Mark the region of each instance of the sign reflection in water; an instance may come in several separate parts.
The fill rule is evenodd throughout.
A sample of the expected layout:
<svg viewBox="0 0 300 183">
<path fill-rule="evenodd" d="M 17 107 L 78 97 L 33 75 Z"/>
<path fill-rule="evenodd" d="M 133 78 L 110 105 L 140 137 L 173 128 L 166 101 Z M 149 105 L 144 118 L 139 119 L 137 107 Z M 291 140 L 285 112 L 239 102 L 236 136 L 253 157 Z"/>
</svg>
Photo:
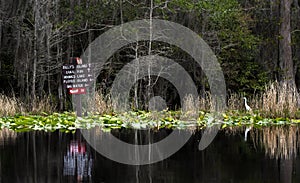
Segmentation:
<svg viewBox="0 0 300 183">
<path fill-rule="evenodd" d="M 64 157 L 64 164 L 63 175 L 66 176 L 77 176 L 77 180 L 79 181 L 86 180 L 90 180 L 91 178 L 91 172 L 93 161 L 92 157 L 89 154 L 86 150 L 86 144 L 83 142 L 78 141 L 80 140 L 72 140 L 69 145 L 68 151 Z"/>
</svg>

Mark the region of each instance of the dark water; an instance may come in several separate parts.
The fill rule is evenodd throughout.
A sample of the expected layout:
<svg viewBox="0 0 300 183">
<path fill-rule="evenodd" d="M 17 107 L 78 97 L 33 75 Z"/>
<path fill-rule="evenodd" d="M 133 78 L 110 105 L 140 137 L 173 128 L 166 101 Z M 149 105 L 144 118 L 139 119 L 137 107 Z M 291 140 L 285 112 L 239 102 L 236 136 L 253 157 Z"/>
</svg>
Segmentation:
<svg viewBox="0 0 300 183">
<path fill-rule="evenodd" d="M 288 128 L 284 130 L 279 128 L 260 130 L 252 130 L 246 143 L 244 140 L 244 135 L 243 130 L 224 130 L 220 132 L 209 147 L 203 151 L 198 151 L 198 144 L 201 137 L 201 131 L 196 132 L 184 147 L 166 160 L 150 165 L 136 166 L 126 165 L 114 162 L 100 155 L 87 144 L 82 136 L 78 133 L 74 134 L 33 132 L 27 133 L 13 133 L 5 130 L 0 133 L 0 182 L 7 183 L 38 183 L 47 182 L 51 183 L 62 182 L 66 182 L 125 183 L 133 183 L 138 182 L 145 183 L 149 182 L 158 183 L 167 183 L 171 182 L 178 183 L 190 182 L 209 183 L 259 183 L 300 182 L 300 167 L 298 133 L 298 127 Z M 130 141 L 134 136 L 134 131 L 126 130 L 114 132 L 125 140 Z M 157 135 L 159 138 L 167 132 L 163 130 L 153 133 L 153 136 Z"/>
</svg>

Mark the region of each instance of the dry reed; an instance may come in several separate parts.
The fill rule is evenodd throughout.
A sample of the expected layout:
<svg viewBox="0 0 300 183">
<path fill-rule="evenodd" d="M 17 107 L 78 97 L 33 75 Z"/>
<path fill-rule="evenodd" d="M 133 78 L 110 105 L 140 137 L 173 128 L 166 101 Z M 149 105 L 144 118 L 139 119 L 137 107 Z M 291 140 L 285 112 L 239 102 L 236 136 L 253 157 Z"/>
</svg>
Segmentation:
<svg viewBox="0 0 300 183">
<path fill-rule="evenodd" d="M 113 105 L 109 96 L 110 95 L 104 96 L 100 91 L 96 91 L 95 94 L 94 102 L 95 106 L 94 111 L 95 112 L 99 114 L 104 114 L 111 113 L 113 110 Z"/>
<path fill-rule="evenodd" d="M 240 94 L 234 93 L 230 93 L 228 96 L 228 102 L 227 100 L 228 109 L 231 110 L 240 110 L 244 109 L 243 107 L 243 103 L 242 98 L 244 97 Z"/>
<path fill-rule="evenodd" d="M 13 116 L 17 114 L 23 114 L 23 115 L 27 113 L 35 114 L 39 114 L 43 112 L 47 113 L 51 113 L 55 111 L 56 107 L 55 106 L 51 100 L 51 98 L 46 96 L 42 97 L 38 97 L 34 99 L 33 99 L 31 103 L 27 105 L 18 98 L 14 96 L 13 97 L 9 97 L 5 95 L 1 94 L 0 95 L 0 116 Z"/>
<path fill-rule="evenodd" d="M 53 103 L 50 96 L 45 96 L 41 97 L 38 97 L 34 98 L 31 104 L 31 106 L 30 111 L 25 111 L 28 112 L 29 112 L 33 114 L 38 114 L 44 112 L 49 114 L 54 112 L 56 108 L 56 107 Z"/>
<path fill-rule="evenodd" d="M 209 92 L 205 92 L 200 98 L 199 96 L 199 108 L 204 111 L 209 111 L 213 105 L 212 102 L 211 94 Z"/>
<path fill-rule="evenodd" d="M 265 89 L 262 93 L 254 94 L 250 97 L 247 98 L 247 102 L 250 107 L 255 111 L 259 112 L 263 117 L 284 117 L 299 118 L 299 110 L 300 98 L 299 91 L 294 87 L 289 86 L 286 82 L 278 82 L 276 81 L 267 85 L 266 85 Z M 241 111 L 245 111 L 243 96 L 240 94 L 232 93 L 228 95 L 227 106 L 229 111 L 237 110 Z M 204 99 L 200 99 L 200 103 L 202 107 L 199 107 L 203 110 L 207 110 L 204 104 L 210 103 L 209 99 Z"/>
<path fill-rule="evenodd" d="M 15 97 L 9 97 L 2 94 L 0 94 L 0 116 L 9 116 L 14 115 L 18 113 L 24 113 L 25 109 L 24 111 L 23 103 L 20 100 Z"/>
<path fill-rule="evenodd" d="M 269 84 L 265 87 L 265 91 L 259 94 L 255 94 L 248 98 L 248 105 L 255 111 L 260 113 L 264 117 L 282 117 L 299 118 L 300 116 L 299 106 L 300 102 L 300 98 L 299 93 L 296 88 L 292 88 L 287 83 L 274 82 Z M 17 98 L 15 97 L 10 97 L 0 94 L 0 116 L 11 116 L 20 113 L 22 114 L 27 113 L 39 113 L 43 112 L 50 113 L 54 112 L 56 108 L 55 103 L 51 99 L 51 97 L 47 96 L 36 98 L 29 104 L 31 105 L 26 105 Z M 113 106 L 118 104 L 113 104 L 109 96 L 110 95 L 104 96 L 101 92 L 97 91 L 95 94 L 94 100 L 95 108 L 93 108 L 93 112 L 100 113 L 100 114 L 109 113 L 113 112 Z M 187 106 L 187 110 L 196 104 L 200 110 L 209 111 L 212 105 L 212 98 L 210 92 L 205 92 L 199 99 L 197 105 L 189 96 L 184 99 L 185 106 Z M 234 93 L 229 93 L 227 100 L 227 109 L 230 111 L 245 111 L 243 97 L 243 95 Z"/>
<path fill-rule="evenodd" d="M 276 82 L 269 84 L 266 88 L 265 92 L 262 95 L 259 101 L 255 101 L 257 102 L 261 102 L 260 107 L 262 112 L 271 115 L 271 117 L 275 117 L 279 116 L 284 117 L 296 117 L 296 114 L 298 110 L 300 98 L 299 97 L 299 93 L 295 87 L 292 87 L 285 82 Z"/>
</svg>

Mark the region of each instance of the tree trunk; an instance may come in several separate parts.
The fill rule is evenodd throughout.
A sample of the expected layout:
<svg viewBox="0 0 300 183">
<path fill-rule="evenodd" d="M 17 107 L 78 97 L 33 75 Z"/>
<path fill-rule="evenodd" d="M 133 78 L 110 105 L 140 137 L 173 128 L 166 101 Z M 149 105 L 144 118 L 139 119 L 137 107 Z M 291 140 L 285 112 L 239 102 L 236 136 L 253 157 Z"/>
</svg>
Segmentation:
<svg viewBox="0 0 300 183">
<path fill-rule="evenodd" d="M 0 53 L 1 53 L 1 48 L 2 48 L 2 18 L 0 19 Z M 0 73 L 1 73 L 1 59 L 0 59 Z M 0 9 L 1 12 L 1 9 Z M 2 16 L 1 17 L 2 17 Z"/>
<path fill-rule="evenodd" d="M 47 62 L 48 66 L 47 71 L 47 76 L 48 90 L 48 94 L 51 95 L 51 78 L 50 74 L 51 70 L 51 66 L 50 64 L 52 59 L 51 58 L 51 47 L 50 43 L 52 27 L 52 23 L 50 19 L 50 14 L 49 10 L 51 7 L 51 1 L 48 1 L 46 11 L 46 18 L 47 22 L 46 29 L 46 40 L 47 56 Z"/>
<path fill-rule="evenodd" d="M 3 19 L 4 16 L 3 13 L 4 15 L 3 11 L 4 13 L 4 8 L 5 4 L 4 6 L 5 1 L 3 0 L 1 0 L 0 3 L 0 18 L 1 16 L 0 21 L 0 52 L 1 54 L 2 42 L 2 25 L 4 21 L 4 17 Z M 2 63 L 1 62 L 1 58 L 0 61 L 0 74 L 1 72 L 1 67 Z"/>
<path fill-rule="evenodd" d="M 293 62 L 292 56 L 291 37 L 291 6 L 292 0 L 281 0 L 280 5 L 280 25 L 279 32 L 280 36 L 279 41 L 279 65 L 282 72 L 281 80 L 282 78 L 282 80 L 287 82 L 294 87 L 295 83 L 295 78 Z"/>
<path fill-rule="evenodd" d="M 299 41 L 294 44 L 293 47 L 293 51 L 295 59 L 294 68 L 295 74 L 296 76 L 295 80 L 296 84 L 300 89 L 300 50 L 300 46 Z M 294 34 L 298 34 L 296 32 L 300 31 L 300 3 L 299 5 L 300 1 L 298 0 L 294 0 L 294 10 L 293 14 L 292 19 L 294 19 L 293 23 L 294 27 L 293 28 Z"/>
<path fill-rule="evenodd" d="M 73 44 L 72 40 L 73 41 L 71 36 L 72 32 L 72 30 L 69 30 L 67 34 L 68 35 L 67 52 L 67 58 L 69 62 L 70 57 L 73 57 L 73 53 L 72 42 Z M 69 13 L 70 21 L 73 21 L 74 17 L 74 9 L 75 5 L 74 2 L 75 4 L 74 0 L 70 0 L 70 11 Z"/>
<path fill-rule="evenodd" d="M 38 47 L 39 38 L 38 33 L 39 27 L 40 9 L 40 2 L 39 0 L 35 0 L 34 5 L 34 17 L 35 15 L 34 21 L 35 19 L 34 26 L 34 48 L 33 52 L 34 52 L 33 58 L 33 62 L 32 79 L 32 86 L 31 93 L 33 100 L 36 96 L 36 90 L 37 72 L 37 67 L 38 57 L 38 53 L 39 45 Z"/>
<path fill-rule="evenodd" d="M 138 64 L 135 70 L 135 78 L 134 93 L 134 97 L 135 109 L 139 109 L 139 105 L 138 96 L 139 96 L 138 92 L 139 82 L 138 84 L 139 68 L 138 52 L 139 47 L 139 43 L 137 42 L 136 41 L 135 52 L 135 59 L 137 60 Z"/>
<path fill-rule="evenodd" d="M 153 25 L 152 27 L 153 19 L 153 9 L 154 11 L 153 2 L 154 4 L 153 0 L 151 0 L 150 3 L 149 21 L 149 30 L 150 28 L 149 34 L 150 32 L 149 39 L 148 56 L 151 56 L 152 54 L 152 48 L 153 32 Z M 148 79 L 147 92 L 146 96 L 147 94 L 146 102 L 149 102 L 151 97 L 152 90 L 151 73 L 151 68 L 152 62 L 151 60 L 148 64 Z M 149 107 L 147 104 L 145 105 Z"/>
</svg>

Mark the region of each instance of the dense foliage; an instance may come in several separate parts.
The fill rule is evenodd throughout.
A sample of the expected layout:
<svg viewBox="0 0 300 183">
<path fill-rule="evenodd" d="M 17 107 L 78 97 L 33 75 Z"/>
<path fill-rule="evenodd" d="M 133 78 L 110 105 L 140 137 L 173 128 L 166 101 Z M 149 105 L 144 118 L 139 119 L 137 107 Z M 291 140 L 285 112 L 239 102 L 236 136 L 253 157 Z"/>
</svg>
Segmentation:
<svg viewBox="0 0 300 183">
<path fill-rule="evenodd" d="M 268 81 L 278 79 L 285 79 L 286 72 L 291 72 L 291 66 L 288 62 L 290 56 L 293 61 L 292 77 L 299 86 L 299 71 L 298 67 L 300 58 L 299 51 L 299 20 L 300 14 L 298 1 L 285 0 L 277 1 L 258 0 L 254 1 L 242 0 L 156 0 L 131 1 L 87 0 L 74 1 L 70 0 L 14 0 L 0 2 L 0 12 L 1 16 L 0 27 L 0 89 L 8 94 L 13 93 L 28 102 L 33 98 L 46 94 L 52 96 L 53 102 L 58 104 L 60 110 L 67 109 L 66 100 L 67 92 L 62 88 L 61 77 L 61 65 L 71 57 L 79 56 L 95 38 L 113 26 L 139 19 L 145 19 L 156 18 L 168 20 L 184 25 L 200 35 L 209 45 L 218 57 L 224 72 L 227 86 L 230 91 L 252 94 L 253 92 L 262 91 Z M 149 54 L 149 41 L 139 43 L 139 50 L 134 50 L 135 45 L 131 45 L 119 51 L 109 60 L 105 70 L 101 73 L 98 79 L 98 86 L 105 92 L 109 89 L 118 70 L 134 57 Z M 152 54 L 160 54 L 178 61 L 190 74 L 199 87 L 199 91 L 203 92 L 208 89 L 205 77 L 200 68 L 195 66 L 192 59 L 185 53 L 174 46 L 154 41 L 150 49 Z M 293 52 L 289 56 L 279 41 L 289 37 L 293 40 L 290 45 Z M 282 34 L 281 28 L 282 20 L 291 22 L 291 29 L 287 36 Z M 280 3 L 290 2 L 291 11 L 281 9 Z M 148 82 L 146 78 L 138 84 L 143 89 Z M 284 13 L 292 15 L 290 19 L 282 19 Z M 169 100 L 176 103 L 176 93 Z M 166 85 L 166 81 L 160 81 L 158 85 Z M 140 98 L 144 99 L 143 92 L 139 92 Z M 287 60 L 281 60 L 285 56 Z"/>
</svg>

